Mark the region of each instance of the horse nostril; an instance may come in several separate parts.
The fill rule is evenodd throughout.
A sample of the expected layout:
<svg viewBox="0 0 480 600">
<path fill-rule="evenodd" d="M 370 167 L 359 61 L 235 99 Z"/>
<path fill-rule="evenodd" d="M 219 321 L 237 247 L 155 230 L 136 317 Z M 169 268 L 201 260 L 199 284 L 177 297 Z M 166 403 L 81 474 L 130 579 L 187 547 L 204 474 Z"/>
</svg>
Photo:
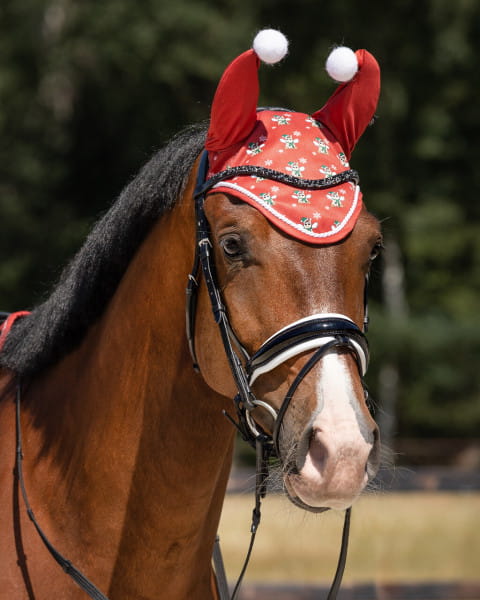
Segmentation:
<svg viewBox="0 0 480 600">
<path fill-rule="evenodd" d="M 378 471 L 380 464 L 380 434 L 377 426 L 373 431 L 373 443 L 367 460 L 366 469 L 369 480 L 370 481 L 375 477 Z"/>
<path fill-rule="evenodd" d="M 317 465 L 321 471 L 324 467 L 326 462 L 329 454 L 326 444 L 322 440 L 322 430 L 313 430 L 311 437 L 310 444 L 310 455 L 313 463 Z"/>
<path fill-rule="evenodd" d="M 297 454 L 296 461 L 297 471 L 300 472 L 303 468 L 308 457 L 308 461 L 312 464 L 321 472 L 324 470 L 329 454 L 327 446 L 322 439 L 323 432 L 315 427 L 311 427 L 306 430 L 299 443 L 298 448 L 299 452 Z"/>
<path fill-rule="evenodd" d="M 307 426 L 307 427 L 301 436 L 296 445 L 296 449 L 295 454 L 291 462 L 295 464 L 294 468 L 296 473 L 299 474 L 303 468 L 308 454 L 309 453 L 312 441 L 315 434 L 314 430 L 312 426 Z"/>
</svg>

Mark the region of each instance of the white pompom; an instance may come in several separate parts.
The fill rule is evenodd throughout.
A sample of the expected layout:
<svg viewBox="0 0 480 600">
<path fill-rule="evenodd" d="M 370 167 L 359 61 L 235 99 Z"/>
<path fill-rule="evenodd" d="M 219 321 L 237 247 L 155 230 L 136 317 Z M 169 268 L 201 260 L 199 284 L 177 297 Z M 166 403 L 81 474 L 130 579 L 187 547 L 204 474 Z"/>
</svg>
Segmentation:
<svg viewBox="0 0 480 600">
<path fill-rule="evenodd" d="M 358 71 L 358 61 L 354 51 L 347 47 L 337 47 L 329 55 L 326 62 L 326 69 L 331 78 L 338 82 L 346 82 L 351 80 Z"/>
<path fill-rule="evenodd" d="M 280 31 L 272 29 L 266 29 L 259 32 L 256 36 L 253 43 L 253 49 L 262 61 L 268 64 L 275 64 L 284 58 L 288 50 L 288 40 Z"/>
</svg>

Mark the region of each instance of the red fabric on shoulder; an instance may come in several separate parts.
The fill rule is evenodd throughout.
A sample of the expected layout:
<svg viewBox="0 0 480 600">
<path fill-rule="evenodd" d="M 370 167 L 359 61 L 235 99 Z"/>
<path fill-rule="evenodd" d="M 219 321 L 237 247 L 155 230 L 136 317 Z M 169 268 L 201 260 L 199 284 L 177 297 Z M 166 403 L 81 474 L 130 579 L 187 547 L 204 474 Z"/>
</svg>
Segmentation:
<svg viewBox="0 0 480 600">
<path fill-rule="evenodd" d="M 260 62 L 254 50 L 248 50 L 239 56 L 227 67 L 218 85 L 213 102 L 211 113 L 211 121 L 205 146 L 208 151 L 219 151 L 227 149 L 236 144 L 245 140 L 254 129 L 257 119 L 256 112 L 259 94 L 258 68 Z"/>
<path fill-rule="evenodd" d="M 340 85 L 324 106 L 313 114 L 314 118 L 329 128 L 342 147 L 348 160 L 350 158 L 354 147 L 373 117 L 376 109 L 380 92 L 380 68 L 375 58 L 367 50 L 357 50 L 356 54 L 359 66 L 359 70 L 352 80 Z"/>
<path fill-rule="evenodd" d="M 21 317 L 22 317 L 27 315 L 31 313 L 27 311 L 19 311 L 10 314 L 4 322 L 0 329 L 0 352 L 6 340 L 7 336 L 16 320 Z"/>
</svg>

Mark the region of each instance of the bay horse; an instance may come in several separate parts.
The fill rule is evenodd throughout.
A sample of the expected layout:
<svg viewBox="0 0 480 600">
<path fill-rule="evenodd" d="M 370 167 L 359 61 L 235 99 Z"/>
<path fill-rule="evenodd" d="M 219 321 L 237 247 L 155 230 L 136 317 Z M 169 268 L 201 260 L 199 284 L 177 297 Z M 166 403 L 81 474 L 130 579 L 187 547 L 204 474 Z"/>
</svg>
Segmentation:
<svg viewBox="0 0 480 600">
<path fill-rule="evenodd" d="M 212 286 L 192 267 L 200 245 L 211 253 L 213 277 L 236 342 L 241 346 L 239 369 L 262 348 L 250 385 L 253 400 L 246 413 L 249 427 L 266 435 L 275 433 L 274 417 L 284 411 L 274 438 L 288 496 L 306 510 L 347 509 L 377 472 L 379 448 L 377 427 L 367 408 L 362 381 L 366 351 L 362 338 L 365 280 L 381 244 L 379 222 L 362 206 L 349 233 L 339 241 L 318 245 L 289 236 L 250 203 L 212 187 L 205 197 L 195 193 L 201 154 L 212 130 L 200 124 L 184 130 L 150 160 L 95 227 L 47 300 L 15 323 L 4 342 L 0 357 L 0 600 L 83 599 L 86 593 L 59 569 L 26 513 L 20 489 L 24 480 L 30 505 L 48 540 L 111 599 L 218 599 L 211 557 L 231 465 L 235 430 L 225 417 L 239 391 L 212 306 Z M 298 337 L 314 315 L 318 316 L 314 339 L 322 337 L 321 352 L 304 337 L 291 354 L 261 371 L 268 354 L 268 340 L 274 340 L 273 355 L 278 355 L 278 336 L 292 328 Z M 193 331 L 185 335 L 185 282 L 189 279 L 197 284 Z M 209 229 L 208 241 L 199 234 L 193 196 L 201 197 L 204 220 Z M 16 456 L 18 443 L 17 410 L 21 427 L 23 460 Z M 318 328 L 332 322 L 344 330 L 320 332 Z M 194 373 L 191 344 L 200 373 Z M 19 459 L 24 467 L 19 483 Z"/>
</svg>

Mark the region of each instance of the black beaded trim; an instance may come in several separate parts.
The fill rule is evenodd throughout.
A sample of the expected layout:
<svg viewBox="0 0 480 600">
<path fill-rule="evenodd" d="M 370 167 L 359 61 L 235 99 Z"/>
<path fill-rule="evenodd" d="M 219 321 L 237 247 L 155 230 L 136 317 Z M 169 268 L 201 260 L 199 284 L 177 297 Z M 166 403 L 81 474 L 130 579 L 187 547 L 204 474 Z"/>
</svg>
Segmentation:
<svg viewBox="0 0 480 600">
<path fill-rule="evenodd" d="M 320 190 L 338 186 L 350 181 L 358 185 L 359 181 L 359 176 L 357 171 L 353 170 L 347 170 L 341 173 L 321 179 L 305 179 L 299 178 L 274 170 L 258 166 L 248 165 L 243 165 L 221 171 L 207 180 L 200 190 L 196 195 L 203 194 L 214 186 L 219 182 L 239 176 L 252 175 L 265 179 L 277 181 L 295 188 L 313 190 Z"/>
</svg>

